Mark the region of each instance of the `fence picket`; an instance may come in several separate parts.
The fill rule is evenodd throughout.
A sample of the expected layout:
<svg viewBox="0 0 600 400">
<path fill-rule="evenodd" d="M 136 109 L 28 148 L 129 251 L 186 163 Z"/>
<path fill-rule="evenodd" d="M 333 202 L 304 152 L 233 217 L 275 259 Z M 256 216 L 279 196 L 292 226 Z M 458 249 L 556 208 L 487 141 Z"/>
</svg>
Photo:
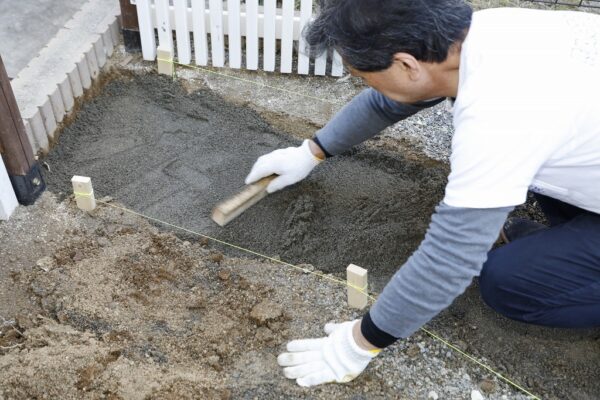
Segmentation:
<svg viewBox="0 0 600 400">
<path fill-rule="evenodd" d="M 326 71 L 327 57 L 327 53 L 326 51 L 316 58 L 315 59 L 315 72 L 314 70 L 315 75 L 325 75 Z"/>
<path fill-rule="evenodd" d="M 195 61 L 197 65 L 206 66 L 208 62 L 205 16 L 205 0 L 192 0 L 192 15 Z"/>
<path fill-rule="evenodd" d="M 263 23 L 264 27 L 263 50 L 264 51 L 263 58 L 263 69 L 266 71 L 271 72 L 275 70 L 276 21 L 276 0 L 264 0 L 264 18 Z"/>
<path fill-rule="evenodd" d="M 151 59 L 156 53 L 156 43 L 152 46 L 154 34 L 153 29 L 158 29 L 158 46 L 173 53 L 173 30 L 176 30 L 178 61 L 187 64 L 191 62 L 192 54 L 190 32 L 194 35 L 194 57 L 197 65 L 207 65 L 210 57 L 212 66 L 223 67 L 229 58 L 228 65 L 232 68 L 241 68 L 245 56 L 245 68 L 249 70 L 259 70 L 259 58 L 263 58 L 262 71 L 275 72 L 279 50 L 281 58 L 278 66 L 281 73 L 290 73 L 294 70 L 303 75 L 311 73 L 311 56 L 302 33 L 312 17 L 313 0 L 281 0 L 282 8 L 277 8 L 278 0 L 262 0 L 263 6 L 259 8 L 259 0 L 236 0 L 136 0 L 145 59 Z M 314 59 L 314 75 L 322 75 L 343 76 L 344 69 L 340 55 L 336 51 L 323 53 Z M 294 65 L 295 40 L 298 47 L 298 63 Z M 300 11 L 296 11 L 295 2 L 299 2 Z M 245 49 L 242 49 L 242 37 L 245 37 Z M 211 43 L 209 50 L 207 35 L 210 35 Z M 224 35 L 228 35 L 226 47 Z M 332 57 L 331 68 L 327 65 Z M 259 38 L 263 38 L 262 46 Z"/>
<path fill-rule="evenodd" d="M 170 23 L 169 0 L 156 0 L 155 7 L 156 17 L 158 30 L 159 42 L 160 47 L 173 53 L 173 37 Z"/>
<path fill-rule="evenodd" d="M 331 75 L 334 76 L 342 76 L 343 74 L 344 68 L 341 56 L 338 52 L 334 50 L 333 54 Z"/>
<path fill-rule="evenodd" d="M 191 60 L 190 33 L 189 34 L 187 15 L 187 0 L 174 0 L 175 14 L 175 23 L 177 43 L 177 58 L 180 63 L 185 64 L 190 64 Z"/>
<path fill-rule="evenodd" d="M 241 42 L 240 19 L 240 0 L 228 0 L 227 6 L 228 18 L 228 40 L 229 62 L 229 67 L 238 69 L 241 68 Z"/>
<path fill-rule="evenodd" d="M 152 21 L 150 2 L 150 0 L 138 0 L 136 4 L 136 9 L 138 18 L 141 41 L 143 58 L 145 60 L 154 60 L 156 57 L 156 50 L 155 33 Z"/>
<path fill-rule="evenodd" d="M 293 31 L 294 25 L 293 21 L 294 17 L 294 0 L 283 0 L 282 9 L 282 22 L 281 45 L 281 52 L 280 71 L 283 73 L 292 73 L 293 48 Z"/>
<path fill-rule="evenodd" d="M 258 0 L 246 0 L 246 68 L 249 70 L 258 70 Z"/>
<path fill-rule="evenodd" d="M 210 10 L 211 40 L 211 47 L 212 65 L 216 67 L 224 67 L 224 45 L 223 22 L 222 0 L 210 0 L 209 3 Z"/>
<path fill-rule="evenodd" d="M 312 15 L 312 0 L 301 0 L 300 13 L 299 37 L 298 50 L 298 74 L 309 74 L 309 69 L 310 55 L 306 49 L 306 42 L 303 36 L 302 37 L 303 30 L 307 23 L 309 22 Z"/>
</svg>

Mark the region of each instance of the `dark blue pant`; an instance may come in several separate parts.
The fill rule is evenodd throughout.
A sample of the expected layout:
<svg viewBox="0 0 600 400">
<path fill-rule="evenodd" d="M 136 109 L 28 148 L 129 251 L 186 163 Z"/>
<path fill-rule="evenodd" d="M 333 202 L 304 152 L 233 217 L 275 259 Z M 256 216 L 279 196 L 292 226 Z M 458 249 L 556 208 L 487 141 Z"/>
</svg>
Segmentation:
<svg viewBox="0 0 600 400">
<path fill-rule="evenodd" d="M 550 224 L 550 228 L 539 231 L 514 241 L 490 252 L 482 270 L 479 282 L 482 296 L 485 302 L 498 312 L 512 319 L 534 324 L 557 327 L 579 328 L 600 326 L 600 215 L 592 213 L 548 197 L 535 195 Z"/>
</svg>

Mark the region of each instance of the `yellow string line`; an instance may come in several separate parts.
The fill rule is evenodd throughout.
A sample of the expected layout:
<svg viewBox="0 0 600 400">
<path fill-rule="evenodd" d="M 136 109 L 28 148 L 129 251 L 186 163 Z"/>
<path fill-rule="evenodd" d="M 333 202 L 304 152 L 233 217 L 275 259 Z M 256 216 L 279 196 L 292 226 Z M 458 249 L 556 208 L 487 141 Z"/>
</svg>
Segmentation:
<svg viewBox="0 0 600 400">
<path fill-rule="evenodd" d="M 348 282 L 323 273 L 310 270 L 257 252 L 195 231 L 140 213 L 124 207 L 119 206 L 100 200 L 96 200 L 97 202 L 138 216 L 188 233 L 208 239 L 227 246 L 289 267 L 303 272 L 308 273 L 357 290 L 365 295 L 373 301 L 376 301 L 376 297 L 368 293 L 366 286 L 362 288 Z M 503 375 L 484 363 L 460 349 L 438 335 L 421 326 L 420 330 L 441 343 L 488 371 L 503 381 L 524 393 L 534 400 L 542 400 L 532 393 L 522 386 Z M 74 192 L 75 196 L 90 197 L 91 193 L 86 193 Z"/>
<path fill-rule="evenodd" d="M 270 85 L 264 83 L 258 82 L 248 79 L 231 75 L 205 68 L 188 64 L 183 64 L 173 60 L 168 59 L 164 59 L 158 58 L 157 61 L 161 61 L 171 63 L 171 64 L 198 70 L 212 74 L 248 83 L 282 92 L 294 95 L 295 96 L 299 96 L 318 101 L 328 103 L 335 105 L 344 105 L 345 102 L 329 100 L 314 96 L 302 93 L 300 93 L 287 89 Z M 173 76 L 175 76 L 175 70 L 174 68 Z"/>
</svg>

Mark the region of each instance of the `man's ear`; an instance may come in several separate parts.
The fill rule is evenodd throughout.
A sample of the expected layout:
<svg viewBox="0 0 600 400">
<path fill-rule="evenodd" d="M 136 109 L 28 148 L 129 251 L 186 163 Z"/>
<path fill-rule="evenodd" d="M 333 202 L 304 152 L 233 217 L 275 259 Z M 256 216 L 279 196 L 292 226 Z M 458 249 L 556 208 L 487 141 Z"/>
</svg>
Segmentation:
<svg viewBox="0 0 600 400">
<path fill-rule="evenodd" d="M 410 79 L 414 81 L 418 80 L 422 72 L 422 68 L 419 62 L 411 54 L 399 52 L 394 54 L 393 62 L 396 66 L 400 68 L 407 73 Z"/>
</svg>

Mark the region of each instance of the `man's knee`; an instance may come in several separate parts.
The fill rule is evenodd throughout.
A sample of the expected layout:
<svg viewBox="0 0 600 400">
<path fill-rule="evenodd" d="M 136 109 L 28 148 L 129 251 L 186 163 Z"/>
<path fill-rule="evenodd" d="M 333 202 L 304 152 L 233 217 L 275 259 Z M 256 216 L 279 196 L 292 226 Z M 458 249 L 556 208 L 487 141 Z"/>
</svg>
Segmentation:
<svg viewBox="0 0 600 400">
<path fill-rule="evenodd" d="M 511 276 L 511 272 L 512 268 L 507 264 L 507 260 L 501 255 L 496 252 L 492 252 L 488 255 L 488 259 L 483 266 L 479 279 L 480 292 L 483 299 L 490 307 L 503 314 L 508 305 L 508 296 L 505 289 L 511 287 L 514 282 Z"/>
</svg>

